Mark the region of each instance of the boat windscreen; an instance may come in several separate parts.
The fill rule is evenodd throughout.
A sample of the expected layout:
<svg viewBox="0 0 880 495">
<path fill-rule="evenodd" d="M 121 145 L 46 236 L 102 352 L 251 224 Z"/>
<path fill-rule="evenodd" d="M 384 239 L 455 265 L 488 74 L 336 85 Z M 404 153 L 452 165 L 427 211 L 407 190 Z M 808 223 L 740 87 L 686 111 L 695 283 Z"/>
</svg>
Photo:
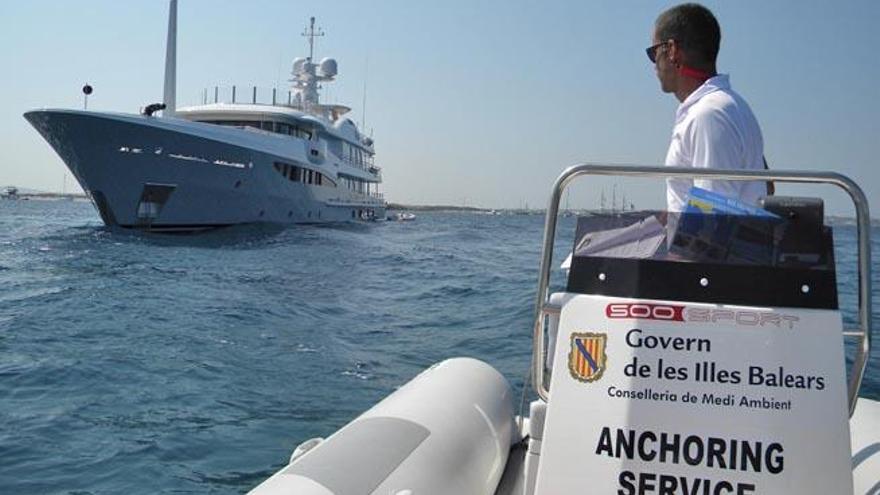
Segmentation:
<svg viewBox="0 0 880 495">
<path fill-rule="evenodd" d="M 579 216 L 572 255 L 569 283 L 570 291 L 624 296 L 734 303 L 789 305 L 812 307 L 837 307 L 832 230 L 824 225 L 822 202 L 811 198 L 770 197 L 764 200 L 763 207 L 747 211 L 718 208 L 690 208 L 682 212 L 649 211 Z M 787 291 L 793 298 L 781 298 L 763 293 L 762 283 L 769 290 L 779 290 L 784 278 L 800 283 Z M 731 292 L 751 292 L 754 297 Z M 647 294 L 644 287 L 655 287 Z"/>
</svg>

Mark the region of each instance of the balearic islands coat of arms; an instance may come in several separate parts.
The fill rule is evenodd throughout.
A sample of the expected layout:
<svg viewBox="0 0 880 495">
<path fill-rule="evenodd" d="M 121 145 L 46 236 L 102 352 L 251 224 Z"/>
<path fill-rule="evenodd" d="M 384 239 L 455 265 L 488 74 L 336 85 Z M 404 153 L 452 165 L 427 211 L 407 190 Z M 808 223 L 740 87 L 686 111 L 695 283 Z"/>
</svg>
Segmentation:
<svg viewBox="0 0 880 495">
<path fill-rule="evenodd" d="M 574 379 L 583 382 L 591 382 L 599 380 L 605 371 L 607 359 L 605 353 L 607 334 L 593 333 L 572 333 L 571 338 L 571 349 L 569 355 L 569 369 Z"/>
</svg>

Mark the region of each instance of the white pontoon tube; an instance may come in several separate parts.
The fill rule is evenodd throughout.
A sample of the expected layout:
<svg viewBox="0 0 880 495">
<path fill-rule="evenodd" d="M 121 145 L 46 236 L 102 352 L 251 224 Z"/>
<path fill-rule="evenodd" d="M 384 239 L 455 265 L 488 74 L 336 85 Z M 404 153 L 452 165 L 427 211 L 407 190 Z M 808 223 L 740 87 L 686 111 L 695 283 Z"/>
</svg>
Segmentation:
<svg viewBox="0 0 880 495">
<path fill-rule="evenodd" d="M 502 475 L 512 443 L 516 440 L 512 396 L 507 380 L 489 365 L 473 359 L 458 358 L 444 361 L 426 370 L 326 440 L 294 459 L 290 464 L 251 492 L 256 495 L 283 494 L 311 495 L 376 494 L 405 495 L 444 493 L 468 495 L 493 493 Z"/>
</svg>

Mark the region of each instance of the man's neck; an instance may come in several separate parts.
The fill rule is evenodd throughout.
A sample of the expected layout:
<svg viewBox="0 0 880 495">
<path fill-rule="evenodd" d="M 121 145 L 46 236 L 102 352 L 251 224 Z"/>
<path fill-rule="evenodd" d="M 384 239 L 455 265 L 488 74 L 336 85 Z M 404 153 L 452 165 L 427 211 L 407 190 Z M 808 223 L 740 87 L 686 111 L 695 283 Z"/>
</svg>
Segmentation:
<svg viewBox="0 0 880 495">
<path fill-rule="evenodd" d="M 706 80 L 717 75 L 716 71 L 714 69 L 706 73 L 707 78 L 697 78 L 684 75 L 683 74 L 679 76 L 678 87 L 674 93 L 679 102 L 684 102 L 690 94 L 691 94 L 698 88 L 704 84 Z"/>
<path fill-rule="evenodd" d="M 696 89 L 702 85 L 704 81 L 700 81 L 695 79 L 687 78 L 683 78 L 678 88 L 675 92 L 675 95 L 679 102 L 684 102 L 690 94 L 692 94 Z"/>
</svg>

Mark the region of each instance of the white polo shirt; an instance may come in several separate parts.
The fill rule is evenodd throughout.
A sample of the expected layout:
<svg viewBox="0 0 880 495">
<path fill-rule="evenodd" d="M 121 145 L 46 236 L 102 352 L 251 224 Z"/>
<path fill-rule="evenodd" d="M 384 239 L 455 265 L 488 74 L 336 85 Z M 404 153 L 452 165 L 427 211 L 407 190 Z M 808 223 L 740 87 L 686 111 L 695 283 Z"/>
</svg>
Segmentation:
<svg viewBox="0 0 880 495">
<path fill-rule="evenodd" d="M 694 167 L 720 169 L 763 169 L 763 138 L 758 122 L 745 100 L 731 89 L 728 75 L 719 74 L 709 79 L 686 98 L 678 108 L 670 146 L 665 161 L 666 166 Z M 682 211 L 687 201 L 689 189 L 694 186 L 720 193 L 754 205 L 760 197 L 766 195 L 766 182 L 675 179 L 667 179 L 667 207 L 669 211 Z"/>
</svg>

